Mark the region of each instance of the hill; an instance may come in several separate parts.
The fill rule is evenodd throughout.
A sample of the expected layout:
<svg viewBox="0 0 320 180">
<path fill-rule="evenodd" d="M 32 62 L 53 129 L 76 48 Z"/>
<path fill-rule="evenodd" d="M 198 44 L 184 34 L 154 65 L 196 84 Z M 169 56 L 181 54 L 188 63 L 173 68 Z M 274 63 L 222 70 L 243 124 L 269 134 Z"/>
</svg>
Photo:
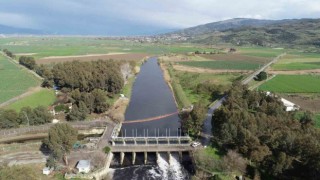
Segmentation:
<svg viewBox="0 0 320 180">
<path fill-rule="evenodd" d="M 290 47 L 304 46 L 319 47 L 320 45 L 320 19 L 298 19 L 276 20 L 240 19 L 233 19 L 229 20 L 212 23 L 189 28 L 179 31 L 177 31 L 167 35 L 171 36 L 175 35 L 176 36 L 185 37 L 179 39 L 184 39 L 189 42 L 205 44 L 209 44 L 230 43 L 234 45 L 255 45 L 273 47 L 281 46 Z"/>
<path fill-rule="evenodd" d="M 41 34 L 45 34 L 42 31 L 33 29 L 24 28 L 20 28 L 3 25 L 0 25 L 0 34 L 25 34 L 23 35 L 28 34 L 34 34 L 36 35 Z"/>
</svg>

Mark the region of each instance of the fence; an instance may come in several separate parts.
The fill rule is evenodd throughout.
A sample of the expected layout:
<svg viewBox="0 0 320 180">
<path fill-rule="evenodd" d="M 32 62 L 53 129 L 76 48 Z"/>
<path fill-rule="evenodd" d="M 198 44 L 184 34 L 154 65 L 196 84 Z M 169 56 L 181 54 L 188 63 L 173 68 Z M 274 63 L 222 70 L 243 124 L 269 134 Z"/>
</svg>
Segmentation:
<svg viewBox="0 0 320 180">
<path fill-rule="evenodd" d="M 31 126 L 19 128 L 15 128 L 11 129 L 0 130 L 0 139 L 2 138 L 6 138 L 11 136 L 15 136 L 25 134 L 37 133 L 46 132 L 50 129 L 50 127 L 54 125 L 55 124 L 50 123 L 50 124 L 41 125 L 37 126 Z M 73 125 L 71 126 L 78 130 L 84 130 L 91 129 L 95 127 L 104 127 L 108 124 L 107 121 L 100 119 L 96 119 L 98 120 L 91 121 L 87 121 L 79 122 L 81 121 L 76 122 L 72 122 L 69 124 Z"/>
</svg>

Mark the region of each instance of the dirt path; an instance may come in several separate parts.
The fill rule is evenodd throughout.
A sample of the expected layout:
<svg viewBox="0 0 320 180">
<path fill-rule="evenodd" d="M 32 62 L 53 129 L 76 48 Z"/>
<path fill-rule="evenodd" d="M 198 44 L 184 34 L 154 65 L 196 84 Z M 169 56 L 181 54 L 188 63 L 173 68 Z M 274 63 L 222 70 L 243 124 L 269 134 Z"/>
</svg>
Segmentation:
<svg viewBox="0 0 320 180">
<path fill-rule="evenodd" d="M 320 74 L 320 69 L 312 69 L 310 70 L 301 70 L 285 71 L 269 70 L 268 73 L 273 74 L 279 74 L 294 75 L 310 74 Z"/>
<path fill-rule="evenodd" d="M 125 117 L 124 117 L 126 109 L 129 103 L 129 99 L 125 97 L 122 98 L 120 97 L 108 111 L 107 113 L 110 118 L 114 120 L 119 122 L 123 122 L 125 119 Z"/>
<path fill-rule="evenodd" d="M 30 88 L 27 92 L 26 92 L 7 101 L 0 104 L 0 108 L 3 107 L 4 107 L 14 102 L 19 100 L 32 94 L 36 92 L 38 92 L 43 89 L 45 89 L 39 86 L 37 87 Z"/>
<path fill-rule="evenodd" d="M 247 73 L 252 72 L 254 71 L 246 70 L 240 70 L 224 69 L 212 69 L 200 68 L 188 66 L 178 65 L 173 65 L 173 67 L 175 70 L 182 71 L 198 73 L 211 73 L 215 74 L 224 73 Z"/>
</svg>

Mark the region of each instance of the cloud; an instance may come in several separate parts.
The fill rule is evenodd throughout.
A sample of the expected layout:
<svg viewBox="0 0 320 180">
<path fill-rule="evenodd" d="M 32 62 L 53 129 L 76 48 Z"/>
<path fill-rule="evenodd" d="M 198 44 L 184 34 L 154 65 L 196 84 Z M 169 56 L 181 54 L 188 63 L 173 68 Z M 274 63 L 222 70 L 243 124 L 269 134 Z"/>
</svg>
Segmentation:
<svg viewBox="0 0 320 180">
<path fill-rule="evenodd" d="M 87 0 L 43 0 L 40 2 L 37 0 L 10 0 L 10 1 L 0 1 L 0 24 L 22 27 L 36 27 L 50 31 L 66 33 L 76 33 L 78 32 L 90 34 L 111 33 L 115 34 L 128 31 L 133 32 L 142 32 L 147 29 L 169 29 L 184 28 L 201 24 L 233 18 L 237 18 L 242 17 L 247 18 L 270 19 L 309 18 L 320 18 L 320 0 L 270 0 L 266 1 L 248 0 L 149 0 L 97 0 L 93 1 Z"/>
<path fill-rule="evenodd" d="M 33 28 L 37 27 L 37 24 L 31 19 L 26 16 L 22 15 L 23 14 L 10 13 L 0 12 L 0 24 L 9 26 L 18 27 L 22 27 Z"/>
</svg>

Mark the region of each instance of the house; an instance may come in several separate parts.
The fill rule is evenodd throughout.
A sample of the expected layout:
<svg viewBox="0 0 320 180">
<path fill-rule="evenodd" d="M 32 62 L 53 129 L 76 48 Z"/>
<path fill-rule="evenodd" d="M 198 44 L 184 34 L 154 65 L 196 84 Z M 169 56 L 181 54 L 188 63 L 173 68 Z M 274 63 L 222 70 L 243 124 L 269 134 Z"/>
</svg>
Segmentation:
<svg viewBox="0 0 320 180">
<path fill-rule="evenodd" d="M 91 164 L 89 160 L 80 160 L 77 165 L 76 168 L 78 169 L 79 173 L 87 173 L 89 172 L 91 168 Z"/>
</svg>

